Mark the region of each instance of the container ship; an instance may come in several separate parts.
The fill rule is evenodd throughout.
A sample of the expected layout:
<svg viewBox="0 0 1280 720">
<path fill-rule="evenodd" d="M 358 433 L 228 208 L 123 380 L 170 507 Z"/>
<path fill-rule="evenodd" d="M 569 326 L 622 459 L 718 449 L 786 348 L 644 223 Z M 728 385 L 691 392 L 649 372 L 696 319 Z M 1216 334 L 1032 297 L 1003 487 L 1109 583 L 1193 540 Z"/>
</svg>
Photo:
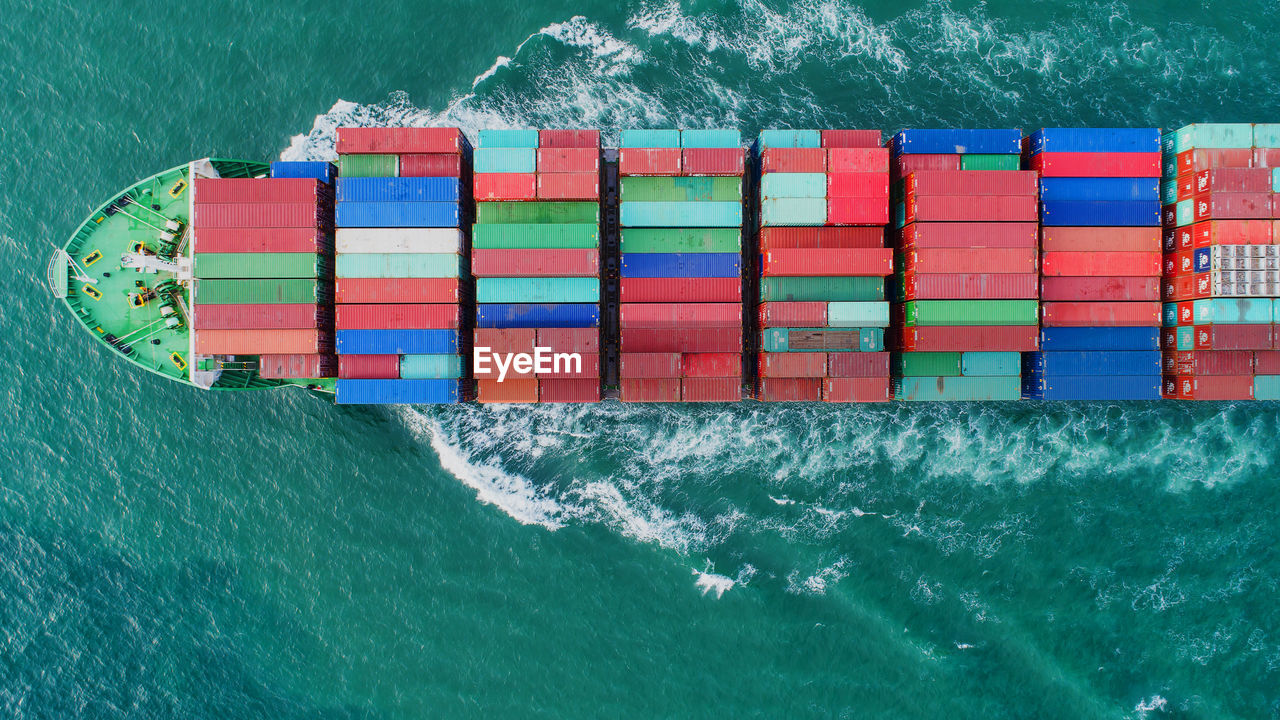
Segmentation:
<svg viewBox="0 0 1280 720">
<path fill-rule="evenodd" d="M 1230 400 L 1280 400 L 1280 124 L 1197 124 L 1178 129 L 908 129 L 889 136 L 866 129 L 766 129 L 748 140 L 732 129 L 623 129 L 617 148 L 603 146 L 600 131 L 584 129 L 491 129 L 469 138 L 457 128 L 338 128 L 334 162 L 256 162 L 207 158 L 167 170 L 118 192 L 91 213 L 48 264 L 48 287 L 97 344 L 148 371 L 206 390 L 250 390 L 294 386 L 346 404 L 668 402 L 774 402 Z"/>
</svg>

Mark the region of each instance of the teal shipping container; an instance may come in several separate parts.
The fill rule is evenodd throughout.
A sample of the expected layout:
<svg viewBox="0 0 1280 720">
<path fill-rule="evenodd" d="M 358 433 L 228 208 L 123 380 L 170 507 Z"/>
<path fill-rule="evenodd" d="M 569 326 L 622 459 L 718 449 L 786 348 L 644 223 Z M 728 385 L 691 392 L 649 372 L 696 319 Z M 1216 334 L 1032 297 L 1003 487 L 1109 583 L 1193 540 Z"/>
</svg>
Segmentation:
<svg viewBox="0 0 1280 720">
<path fill-rule="evenodd" d="M 837 328 L 888 327 L 890 310 L 888 302 L 828 302 L 827 307 L 828 327 Z"/>
<path fill-rule="evenodd" d="M 894 379 L 894 399 L 906 401 L 1012 401 L 1021 399 L 1021 376 L 997 377 L 967 377 L 940 376 L 936 377 L 908 377 Z"/>
<path fill-rule="evenodd" d="M 490 304 L 574 304 L 599 303 L 600 283 L 597 278 L 566 278 L 544 277 L 520 278 L 486 278 L 476 279 L 476 302 Z"/>
<path fill-rule="evenodd" d="M 1174 137 L 1174 153 L 1180 153 L 1194 149 L 1245 149 L 1253 147 L 1254 137 L 1254 126 L 1249 124 L 1202 123 L 1189 125 L 1177 130 Z"/>
<path fill-rule="evenodd" d="M 766 328 L 761 331 L 762 339 L 761 347 L 764 352 L 878 352 L 884 351 L 884 328 L 841 328 L 837 330 L 830 328 Z M 854 331 L 858 332 L 858 348 L 830 348 L 817 349 L 809 347 L 792 349 L 790 345 L 791 333 Z"/>
<path fill-rule="evenodd" d="M 770 148 L 821 148 L 821 131 L 814 130 L 766 129 L 761 131 L 759 138 L 759 150 Z"/>
<path fill-rule="evenodd" d="M 766 198 L 761 201 L 761 223 L 765 226 L 821 226 L 826 224 L 827 214 L 827 202 L 825 198 Z"/>
<path fill-rule="evenodd" d="M 539 131 L 535 129 L 481 129 L 478 135 L 478 148 L 539 148 Z"/>
<path fill-rule="evenodd" d="M 681 142 L 683 148 L 736 148 L 741 147 L 741 136 L 737 130 L 727 129 L 686 129 L 681 132 Z"/>
<path fill-rule="evenodd" d="M 475 173 L 534 173 L 536 169 L 536 149 L 528 148 L 482 148 L 475 149 L 473 157 L 473 168 Z"/>
<path fill-rule="evenodd" d="M 825 198 L 827 191 L 827 175 L 823 173 L 766 173 L 761 176 L 761 197 L 766 200 L 772 198 Z"/>
<path fill-rule="evenodd" d="M 1181 351 L 1188 351 L 1195 350 L 1195 328 L 1192 326 L 1181 326 L 1176 329 L 1176 350 Z"/>
<path fill-rule="evenodd" d="M 458 355 L 440 354 L 426 354 L 422 355 L 405 355 L 400 358 L 399 369 L 399 378 L 404 379 L 455 379 L 463 377 L 463 368 L 462 357 Z"/>
<path fill-rule="evenodd" d="M 623 129 L 620 136 L 620 148 L 681 148 L 681 132 L 675 129 Z"/>
<path fill-rule="evenodd" d="M 596 248 L 600 246 L 599 230 L 597 225 L 583 223 L 561 224 L 550 223 L 542 224 L 491 223 L 473 225 L 472 246 L 476 249 L 573 249 Z"/>
<path fill-rule="evenodd" d="M 962 376 L 981 377 L 1018 376 L 1021 371 L 1021 352 L 963 352 L 961 356 L 961 372 Z"/>
<path fill-rule="evenodd" d="M 1178 202 L 1175 207 L 1176 219 L 1176 224 L 1180 227 L 1192 224 L 1194 221 L 1194 200 L 1189 199 Z"/>
<path fill-rule="evenodd" d="M 626 227 L 737 227 L 742 225 L 742 204 L 735 202 L 621 202 L 620 206 L 621 226 Z"/>
<path fill-rule="evenodd" d="M 1273 300 L 1269 298 L 1219 298 L 1196 300 L 1193 304 L 1193 316 L 1195 325 L 1222 324 L 1271 324 L 1273 320 Z"/>
<path fill-rule="evenodd" d="M 1280 376 L 1274 375 L 1260 375 L 1254 377 L 1254 400 L 1280 400 Z"/>
<path fill-rule="evenodd" d="M 1177 200 L 1178 189 L 1176 181 L 1166 181 L 1161 183 L 1160 187 L 1161 195 L 1161 201 L 1162 205 L 1176 204 Z M 1273 171 L 1273 186 L 1274 184 L 1275 176 Z"/>
<path fill-rule="evenodd" d="M 806 302 L 839 301 L 862 302 L 880 300 L 884 299 L 885 279 L 880 277 L 761 277 L 760 282 L 761 302 L 774 301 Z"/>
<path fill-rule="evenodd" d="M 1255 124 L 1253 127 L 1253 147 L 1264 148 L 1280 148 L 1280 124 L 1271 123 L 1269 124 Z"/>
<path fill-rule="evenodd" d="M 340 278 L 459 278 L 460 268 L 460 257 L 456 254 L 434 254 L 392 253 L 390 254 L 340 254 L 336 256 L 336 276 Z"/>
<path fill-rule="evenodd" d="M 1272 171 L 1272 192 L 1280 192 L 1280 168 L 1273 168 Z"/>
</svg>

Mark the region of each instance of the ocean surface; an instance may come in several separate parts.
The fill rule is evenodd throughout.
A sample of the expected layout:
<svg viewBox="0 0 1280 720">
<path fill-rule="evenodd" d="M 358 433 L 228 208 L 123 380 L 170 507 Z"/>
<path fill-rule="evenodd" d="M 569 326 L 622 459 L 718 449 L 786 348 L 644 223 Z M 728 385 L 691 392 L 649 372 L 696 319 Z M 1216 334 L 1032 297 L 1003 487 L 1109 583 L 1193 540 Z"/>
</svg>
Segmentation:
<svg viewBox="0 0 1280 720">
<path fill-rule="evenodd" d="M 1280 718 L 1280 417 L 1275 404 L 977 404 L 870 407 L 696 407 L 398 408 L 336 407 L 300 392 L 205 394 L 140 372 L 92 344 L 42 286 L 46 259 L 96 204 L 129 182 L 196 157 L 321 158 L 340 124 L 458 124 L 467 129 L 512 126 L 647 126 L 818 127 L 1176 125 L 1192 121 L 1280 121 L 1280 6 L 1273 2 L 885 2 L 721 0 L 629 2 L 284 2 L 137 3 L 0 0 L 0 300 L 0 689 L 0 718 L 364 719 L 457 718 Z"/>
</svg>

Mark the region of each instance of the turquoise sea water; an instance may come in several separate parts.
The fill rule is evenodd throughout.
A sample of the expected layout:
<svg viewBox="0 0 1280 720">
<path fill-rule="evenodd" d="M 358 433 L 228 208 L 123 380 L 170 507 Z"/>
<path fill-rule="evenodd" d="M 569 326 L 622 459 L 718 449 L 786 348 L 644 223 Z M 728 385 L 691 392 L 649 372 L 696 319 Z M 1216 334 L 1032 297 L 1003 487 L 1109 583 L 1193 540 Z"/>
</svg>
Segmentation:
<svg viewBox="0 0 1280 720">
<path fill-rule="evenodd" d="M 641 126 L 826 127 L 1151 125 L 1280 119 L 1280 11 L 1274 3 L 1216 2 L 1210 9 L 1160 2 L 845 3 L 838 0 L 653 2 L 405 3 L 9 3 L 0 44 L 0 299 L 0 350 L 9 378 L 0 391 L 0 716 L 8 718 L 1280 718 L 1280 421 L 1274 404 L 1027 404 L 844 408 L 818 407 L 336 408 L 298 392 L 213 396 L 150 377 L 91 345 L 41 286 L 46 256 L 100 200 L 131 181 L 197 156 L 309 158 L 328 153 L 334 126 L 350 123 L 454 123 L 472 130 L 503 126 Z"/>
</svg>

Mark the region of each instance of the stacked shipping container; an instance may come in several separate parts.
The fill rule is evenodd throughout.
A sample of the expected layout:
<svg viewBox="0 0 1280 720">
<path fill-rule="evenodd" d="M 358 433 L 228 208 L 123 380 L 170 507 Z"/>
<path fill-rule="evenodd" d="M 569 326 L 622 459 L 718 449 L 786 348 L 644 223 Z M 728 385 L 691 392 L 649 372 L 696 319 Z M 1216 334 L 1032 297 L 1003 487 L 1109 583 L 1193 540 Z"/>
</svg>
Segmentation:
<svg viewBox="0 0 1280 720">
<path fill-rule="evenodd" d="M 472 268 L 477 280 L 477 316 L 473 357 L 478 401 L 488 403 L 597 402 L 601 399 L 600 312 L 600 207 L 601 150 L 598 130 L 481 130 L 475 157 L 475 194 L 478 218 L 473 230 Z"/>
<path fill-rule="evenodd" d="M 1024 396 L 1049 400 L 1150 400 L 1160 398 L 1160 358 L 1158 347 L 1160 316 L 1160 196 L 1159 191 L 1160 133 L 1158 129 L 1040 129 L 1024 140 L 1024 164 L 1041 175 L 1041 351 L 1024 356 Z"/>
<path fill-rule="evenodd" d="M 336 209 L 336 341 L 339 358 L 338 403 L 452 403 L 463 399 L 463 317 L 460 303 L 469 296 L 466 261 L 468 241 L 465 231 L 470 145 L 458 128 L 338 128 L 339 172 Z"/>
<path fill-rule="evenodd" d="M 744 153 L 737 130 L 623 130 L 619 149 L 621 249 L 619 376 L 622 402 L 686 402 L 739 401 L 742 396 L 742 241 Z"/>
<path fill-rule="evenodd" d="M 1271 169 L 1280 166 L 1280 125 L 1197 124 L 1166 134 L 1163 139 L 1164 199 L 1164 326 L 1161 345 L 1164 352 L 1164 397 L 1191 400 L 1280 399 L 1280 356 L 1275 339 L 1275 298 L 1280 295 L 1280 249 L 1276 244 L 1278 174 Z"/>
<path fill-rule="evenodd" d="M 1034 351 L 1038 344 L 1037 202 L 1038 186 L 1035 172 L 1018 171 L 1022 134 L 1017 130 L 903 130 L 891 140 L 895 225 L 893 244 L 901 256 L 894 285 L 893 330 L 891 334 L 895 399 L 904 400 L 1015 400 L 1021 396 L 1021 352 Z"/>
<path fill-rule="evenodd" d="M 759 322 L 761 329 L 757 397 L 763 401 L 881 402 L 890 399 L 889 356 L 883 338 L 891 315 L 884 294 L 884 279 L 893 273 L 893 251 L 885 247 L 884 235 L 889 216 L 889 154 L 878 130 L 764 130 L 754 146 L 760 181 L 760 247 L 761 257 Z"/>
</svg>

